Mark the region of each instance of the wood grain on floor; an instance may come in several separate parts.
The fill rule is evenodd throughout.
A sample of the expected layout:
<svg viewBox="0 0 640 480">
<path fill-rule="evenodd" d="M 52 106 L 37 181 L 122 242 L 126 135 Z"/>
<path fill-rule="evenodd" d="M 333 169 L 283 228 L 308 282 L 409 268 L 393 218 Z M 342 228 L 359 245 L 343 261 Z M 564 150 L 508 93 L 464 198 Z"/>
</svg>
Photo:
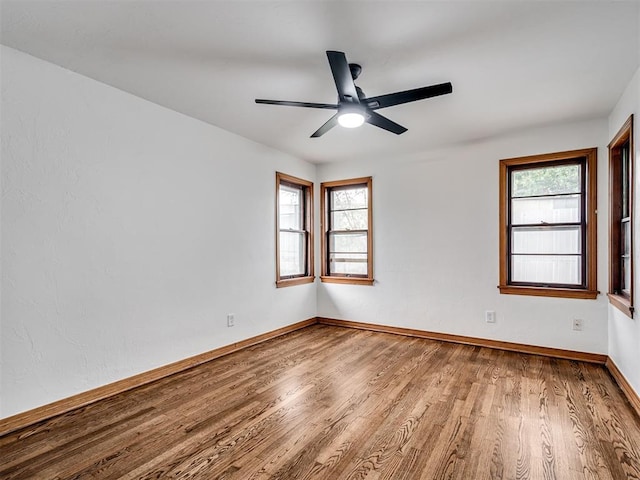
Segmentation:
<svg viewBox="0 0 640 480">
<path fill-rule="evenodd" d="M 559 479 L 640 479 L 640 422 L 604 366 L 394 335 L 322 325 L 314 325 L 32 426 L 0 437 L 0 478 L 5 479 L 281 479 L 432 479 Z"/>
</svg>

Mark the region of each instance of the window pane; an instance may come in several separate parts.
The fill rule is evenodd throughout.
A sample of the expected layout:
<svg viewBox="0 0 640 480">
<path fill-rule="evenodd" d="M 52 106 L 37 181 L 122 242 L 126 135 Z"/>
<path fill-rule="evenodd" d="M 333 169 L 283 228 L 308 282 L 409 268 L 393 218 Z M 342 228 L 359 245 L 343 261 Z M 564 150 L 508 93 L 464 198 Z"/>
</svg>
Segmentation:
<svg viewBox="0 0 640 480">
<path fill-rule="evenodd" d="M 279 194 L 279 215 L 280 229 L 283 230 L 289 229 L 298 230 L 303 230 L 302 214 L 303 190 L 285 185 L 280 185 Z"/>
<path fill-rule="evenodd" d="M 516 197 L 545 195 L 551 195 L 569 193 L 578 193 L 581 191 L 580 172 L 580 165 L 561 165 L 559 166 L 546 167 L 512 171 L 511 180 L 511 196 Z"/>
<path fill-rule="evenodd" d="M 580 195 L 572 195 L 571 196 L 526 198 L 522 198 L 512 199 L 511 208 L 512 224 L 516 225 L 521 224 L 531 224 L 580 222 Z"/>
<path fill-rule="evenodd" d="M 630 233 L 631 225 L 629 221 L 622 221 L 621 228 L 621 237 L 622 235 L 621 244 L 621 255 L 630 255 Z"/>
<path fill-rule="evenodd" d="M 625 143 L 621 148 L 620 155 L 621 153 L 621 164 L 622 168 L 621 175 L 621 196 L 622 208 L 621 217 L 624 218 L 629 216 L 629 201 L 630 181 L 629 174 L 630 170 L 629 159 L 630 159 L 629 152 L 629 143 Z"/>
<path fill-rule="evenodd" d="M 625 293 L 630 294 L 631 276 L 630 257 L 623 257 L 621 264 L 621 290 Z"/>
<path fill-rule="evenodd" d="M 306 274 L 304 261 L 306 248 L 305 233 L 287 232 L 281 232 L 279 240 L 280 256 L 280 276 L 302 275 Z"/>
<path fill-rule="evenodd" d="M 329 254 L 329 268 L 330 274 L 358 275 L 367 276 L 367 254 L 336 254 Z"/>
<path fill-rule="evenodd" d="M 512 231 L 512 253 L 517 254 L 527 253 L 532 254 L 577 254 L 581 253 L 581 227 L 570 227 L 543 228 L 533 227 L 514 227 Z"/>
<path fill-rule="evenodd" d="M 331 211 L 338 210 L 350 209 L 367 208 L 368 204 L 368 190 L 366 186 L 359 187 L 344 189 L 331 189 L 330 208 Z"/>
<path fill-rule="evenodd" d="M 359 210 L 350 210 L 331 212 L 331 230 L 366 230 L 368 227 L 368 209 L 363 209 Z"/>
<path fill-rule="evenodd" d="M 511 281 L 516 282 L 554 284 L 581 285 L 581 257 L 577 256 L 554 256 L 532 255 L 512 255 L 512 262 Z"/>
<path fill-rule="evenodd" d="M 367 253 L 367 233 L 329 233 L 329 253 Z"/>
<path fill-rule="evenodd" d="M 629 220 L 621 221 L 621 246 L 620 281 L 620 289 L 625 293 L 629 294 L 630 291 L 631 279 L 630 250 L 631 246 L 630 243 L 631 225 Z"/>
</svg>

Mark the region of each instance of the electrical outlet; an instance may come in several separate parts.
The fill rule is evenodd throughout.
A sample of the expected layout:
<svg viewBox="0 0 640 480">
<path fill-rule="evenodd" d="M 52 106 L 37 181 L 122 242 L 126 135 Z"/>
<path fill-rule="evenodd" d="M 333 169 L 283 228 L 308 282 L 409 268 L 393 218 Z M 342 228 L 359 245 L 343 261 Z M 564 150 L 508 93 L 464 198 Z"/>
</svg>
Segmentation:
<svg viewBox="0 0 640 480">
<path fill-rule="evenodd" d="M 583 320 L 581 319 L 573 319 L 573 324 L 572 322 L 573 328 L 573 330 L 578 331 L 582 331 L 583 329 Z"/>
<path fill-rule="evenodd" d="M 233 327 L 235 323 L 235 314 L 231 313 L 227 315 L 227 326 L 229 327 Z"/>
<path fill-rule="evenodd" d="M 495 323 L 496 321 L 496 312 L 494 311 L 486 311 L 485 314 L 485 321 L 488 323 Z"/>
</svg>

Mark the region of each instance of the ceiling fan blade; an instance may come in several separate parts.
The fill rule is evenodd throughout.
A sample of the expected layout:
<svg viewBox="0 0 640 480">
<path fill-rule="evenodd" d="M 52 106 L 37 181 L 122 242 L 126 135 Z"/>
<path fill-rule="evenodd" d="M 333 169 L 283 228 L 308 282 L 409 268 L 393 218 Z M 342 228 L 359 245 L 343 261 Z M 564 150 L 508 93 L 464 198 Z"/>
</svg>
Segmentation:
<svg viewBox="0 0 640 480">
<path fill-rule="evenodd" d="M 359 104 L 359 100 L 355 85 L 352 77 L 350 68 L 347 62 L 345 54 L 343 52 L 333 51 L 327 51 L 326 53 L 330 65 L 334 80 L 338 93 L 340 102 Z"/>
<path fill-rule="evenodd" d="M 370 124 L 374 125 L 385 130 L 389 131 L 398 135 L 403 133 L 407 131 L 407 128 L 404 127 L 373 111 L 367 111 L 368 115 L 365 121 Z"/>
<path fill-rule="evenodd" d="M 452 84 L 449 82 L 440 84 L 399 92 L 368 98 L 363 101 L 369 109 L 373 110 L 411 102 L 433 97 L 453 93 Z"/>
<path fill-rule="evenodd" d="M 316 138 L 321 136 L 335 126 L 338 122 L 338 114 L 336 114 L 333 116 L 324 124 L 316 131 L 311 135 L 311 138 Z"/>
<path fill-rule="evenodd" d="M 259 99 L 255 99 L 255 102 L 259 104 L 267 104 L 284 106 L 301 107 L 313 108 L 326 109 L 337 109 L 339 105 L 335 104 L 316 103 L 310 102 L 284 101 L 276 100 Z"/>
</svg>

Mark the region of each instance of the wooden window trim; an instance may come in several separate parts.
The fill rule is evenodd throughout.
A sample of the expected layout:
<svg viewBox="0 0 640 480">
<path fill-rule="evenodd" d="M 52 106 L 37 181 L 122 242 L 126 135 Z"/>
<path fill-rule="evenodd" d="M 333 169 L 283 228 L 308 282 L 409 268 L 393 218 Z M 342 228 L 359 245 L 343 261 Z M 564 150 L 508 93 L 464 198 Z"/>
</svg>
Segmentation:
<svg viewBox="0 0 640 480">
<path fill-rule="evenodd" d="M 629 297 L 617 294 L 609 293 L 608 294 L 609 303 L 624 313 L 627 317 L 633 318 L 634 308 Z"/>
<path fill-rule="evenodd" d="M 327 283 L 362 285 L 374 285 L 373 270 L 373 226 L 372 203 L 372 177 L 361 177 L 352 179 L 334 181 L 321 183 L 321 203 L 320 208 L 321 212 L 321 250 L 322 254 L 321 271 L 321 281 Z M 360 185 L 366 185 L 368 192 L 368 217 L 367 254 L 367 277 L 357 277 L 338 275 L 330 275 L 328 267 L 328 247 L 327 243 L 328 225 L 328 203 L 329 199 L 327 194 L 332 188 L 348 186 L 357 186 Z"/>
<path fill-rule="evenodd" d="M 510 294 L 585 299 L 594 299 L 598 296 L 597 285 L 597 148 L 584 149 L 514 158 L 500 160 L 499 195 L 499 277 L 499 288 L 501 294 Z M 586 174 L 585 184 L 587 189 L 585 198 L 586 226 L 586 288 L 567 288 L 523 286 L 514 285 L 509 283 L 508 272 L 509 237 L 508 233 L 509 197 L 508 180 L 509 167 L 523 165 L 546 164 L 558 161 L 566 161 L 577 158 L 585 158 Z"/>
<path fill-rule="evenodd" d="M 289 175 L 280 172 L 276 172 L 276 181 L 275 236 L 276 266 L 276 287 L 279 288 L 303 284 L 313 283 L 315 279 L 314 268 L 314 219 L 313 182 L 302 179 Z M 280 186 L 283 182 L 303 187 L 305 188 L 305 220 L 308 233 L 306 263 L 307 275 L 288 278 L 281 278 L 280 273 L 280 251 L 279 198 Z"/>
<path fill-rule="evenodd" d="M 608 295 L 609 303 L 629 317 L 633 319 L 634 309 L 634 234 L 634 182 L 635 160 L 633 135 L 634 117 L 632 114 L 625 122 L 608 145 L 609 155 L 609 286 Z M 621 214 L 620 210 L 621 184 L 619 180 L 621 147 L 628 142 L 629 146 L 629 189 L 630 255 L 630 276 L 629 295 L 620 292 L 620 256 Z"/>
</svg>

